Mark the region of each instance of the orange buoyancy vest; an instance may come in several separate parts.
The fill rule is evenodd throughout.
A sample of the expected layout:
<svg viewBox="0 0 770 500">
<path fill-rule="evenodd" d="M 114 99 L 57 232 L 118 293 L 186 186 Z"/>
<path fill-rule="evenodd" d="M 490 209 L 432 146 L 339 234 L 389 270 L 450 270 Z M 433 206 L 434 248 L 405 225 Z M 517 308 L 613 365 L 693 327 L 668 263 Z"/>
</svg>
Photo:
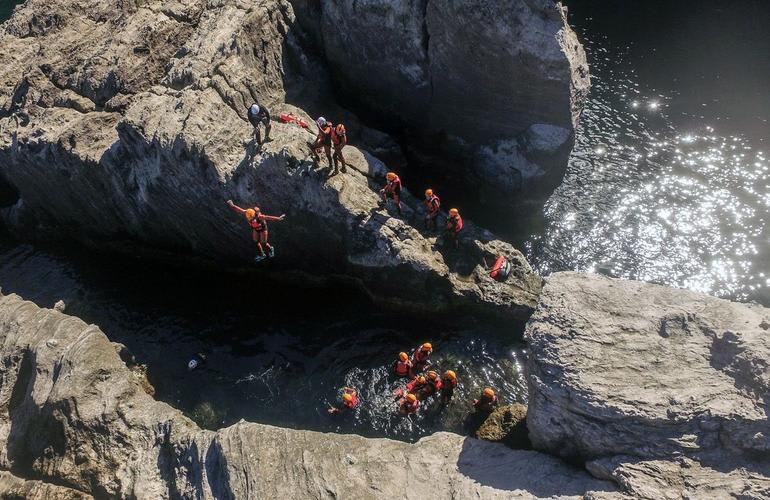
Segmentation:
<svg viewBox="0 0 770 500">
<path fill-rule="evenodd" d="M 429 213 L 435 213 L 439 211 L 440 205 L 440 198 L 434 194 L 429 198 L 424 201 L 424 202 Z"/>
<path fill-rule="evenodd" d="M 394 371 L 397 375 L 402 376 L 408 375 L 412 367 L 411 363 L 407 360 L 408 361 L 404 361 L 396 360 L 394 367 Z"/>
<path fill-rule="evenodd" d="M 253 218 L 248 220 L 248 222 L 251 228 L 259 232 L 267 230 L 267 222 L 261 215 L 257 215 Z"/>
<path fill-rule="evenodd" d="M 459 214 L 456 216 L 447 218 L 447 229 L 453 229 L 455 233 L 460 232 L 463 228 L 463 223 L 462 218 Z"/>
</svg>

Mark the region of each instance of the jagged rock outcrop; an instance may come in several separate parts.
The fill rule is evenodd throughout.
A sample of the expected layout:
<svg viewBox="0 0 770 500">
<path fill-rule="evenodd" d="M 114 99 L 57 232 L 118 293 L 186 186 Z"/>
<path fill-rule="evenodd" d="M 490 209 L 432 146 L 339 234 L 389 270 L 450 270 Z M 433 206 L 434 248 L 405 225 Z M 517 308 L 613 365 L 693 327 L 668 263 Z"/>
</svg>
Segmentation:
<svg viewBox="0 0 770 500">
<path fill-rule="evenodd" d="M 202 430 L 176 410 L 148 396 L 134 374 L 120 360 L 115 347 L 97 327 L 57 311 L 43 309 L 14 295 L 0 296 L 0 470 L 0 494 L 24 491 L 26 498 L 48 498 L 52 492 L 59 498 L 131 498 L 146 499 L 181 498 L 469 498 L 614 498 L 612 483 L 591 478 L 588 474 L 541 453 L 509 449 L 504 446 L 442 432 L 413 444 L 389 440 L 286 429 L 243 422 L 216 432 Z"/>
<path fill-rule="evenodd" d="M 477 307 L 508 318 L 524 318 L 533 310 L 541 283 L 519 251 L 469 224 L 465 248 L 460 254 L 434 249 L 435 240 L 409 224 L 421 222 L 416 199 L 406 195 L 405 217 L 398 219 L 379 207 L 377 193 L 386 167 L 367 153 L 348 147 L 349 173 L 330 178 L 308 159 L 307 132 L 293 125 L 274 123 L 271 143 L 257 152 L 244 111 L 253 100 L 266 104 L 273 114 L 288 110 L 311 120 L 296 104 L 333 101 L 326 88 L 322 62 L 303 50 L 303 36 L 288 0 L 248 1 L 121 2 L 117 5 L 103 0 L 69 0 L 62 2 L 28 0 L 2 27 L 0 61 L 0 184 L 5 195 L 0 218 L 12 231 L 49 240 L 60 235 L 103 248 L 153 250 L 217 261 L 245 262 L 255 252 L 245 221 L 225 207 L 228 197 L 242 204 L 258 204 L 268 213 L 287 213 L 287 222 L 274 224 L 272 234 L 279 256 L 267 268 L 282 275 L 297 271 L 323 277 L 340 274 L 359 280 L 373 293 L 425 311 L 458 306 Z M 486 276 L 482 261 L 503 252 L 514 261 L 514 276 L 503 285 Z"/>
<path fill-rule="evenodd" d="M 397 128 L 409 129 L 415 150 L 452 158 L 440 164 L 443 171 L 452 167 L 493 203 L 510 203 L 510 195 L 546 197 L 562 180 L 574 137 L 574 128 L 590 87 L 585 51 L 566 21 L 566 9 L 551 0 L 348 0 L 329 2 L 294 0 L 299 10 L 314 12 L 299 19 L 315 34 L 316 43 L 323 49 L 339 93 L 355 108 Z"/>
<path fill-rule="evenodd" d="M 531 350 L 528 362 L 530 398 L 527 423 L 534 448 L 575 459 L 592 460 L 588 469 L 604 478 L 613 478 L 627 490 L 645 498 L 675 498 L 685 494 L 692 498 L 721 498 L 732 494 L 745 498 L 767 498 L 770 486 L 770 429 L 767 412 L 770 393 L 770 310 L 757 305 L 735 303 L 701 294 L 663 286 L 578 273 L 559 273 L 549 276 L 537 309 L 527 326 L 525 336 Z"/>
</svg>

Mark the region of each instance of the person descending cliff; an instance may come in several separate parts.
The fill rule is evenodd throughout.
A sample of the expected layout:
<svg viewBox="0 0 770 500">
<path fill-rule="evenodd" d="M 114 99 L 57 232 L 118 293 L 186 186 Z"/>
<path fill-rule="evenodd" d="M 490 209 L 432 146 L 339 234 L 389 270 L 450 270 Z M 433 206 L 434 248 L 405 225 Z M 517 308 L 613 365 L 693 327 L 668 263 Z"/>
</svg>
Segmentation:
<svg viewBox="0 0 770 500">
<path fill-rule="evenodd" d="M 409 393 L 399 400 L 398 414 L 401 416 L 406 416 L 415 413 L 419 407 L 419 401 L 415 395 L 411 393 Z"/>
<path fill-rule="evenodd" d="M 268 221 L 281 221 L 285 219 L 285 214 L 278 216 L 271 216 L 262 213 L 259 207 L 244 209 L 234 204 L 231 199 L 226 202 L 234 211 L 245 216 L 249 225 L 252 230 L 252 237 L 257 246 L 259 253 L 255 258 L 256 263 L 267 258 L 265 251 L 266 247 L 270 258 L 274 257 L 275 253 L 274 247 L 268 242 Z"/>
<path fill-rule="evenodd" d="M 327 410 L 329 414 L 337 414 L 355 408 L 359 402 L 357 390 L 350 387 L 344 387 L 340 392 L 339 400 L 337 406 L 332 406 Z"/>
<path fill-rule="evenodd" d="M 343 154 L 343 149 L 347 144 L 346 130 L 343 124 L 339 123 L 332 129 L 331 135 L 334 152 L 333 154 L 334 170 L 332 175 L 336 175 L 340 171 L 339 164 L 341 164 L 341 172 L 346 174 L 346 163 Z"/>
<path fill-rule="evenodd" d="M 425 368 L 431 365 L 431 362 L 429 358 L 433 351 L 432 343 L 426 342 L 413 351 L 411 359 L 414 373 L 419 373 L 425 370 Z"/>
<path fill-rule="evenodd" d="M 447 218 L 445 232 L 445 238 L 452 243 L 455 248 L 459 248 L 459 235 L 463 228 L 463 221 L 458 209 L 452 208 L 449 212 L 449 217 Z"/>
<path fill-rule="evenodd" d="M 427 230 L 437 231 L 437 220 L 440 210 L 440 198 L 434 194 L 433 190 L 429 188 L 425 192 L 425 198 L 424 202 L 426 209 L 425 222 L 425 226 Z"/>
<path fill-rule="evenodd" d="M 398 358 L 394 363 L 393 370 L 396 376 L 401 377 L 405 377 L 409 376 L 413 374 L 412 368 L 413 368 L 412 364 L 407 353 L 403 352 L 400 352 Z"/>
<path fill-rule="evenodd" d="M 386 206 L 388 202 L 388 199 L 392 199 L 396 205 L 399 216 L 402 215 L 400 196 L 401 198 L 402 185 L 399 176 L 393 172 L 388 172 L 386 175 L 386 184 L 383 189 L 380 190 L 380 195 L 382 199 L 382 204 Z"/>
<path fill-rule="evenodd" d="M 442 378 L 441 391 L 441 400 L 443 404 L 447 404 L 451 400 L 453 396 L 454 390 L 457 386 L 457 378 L 455 372 L 451 370 L 446 370 Z"/>
<path fill-rule="evenodd" d="M 486 387 L 482 392 L 481 396 L 478 399 L 474 400 L 473 405 L 476 410 L 482 412 L 492 412 L 498 404 L 498 400 L 497 396 L 492 388 Z"/>
<path fill-rule="evenodd" d="M 271 129 L 271 119 L 269 111 L 264 105 L 260 105 L 256 103 L 252 103 L 248 108 L 247 116 L 254 129 L 254 136 L 257 146 L 261 146 L 263 143 L 260 132 L 259 125 L 263 124 L 265 128 L 265 137 L 264 142 L 268 142 L 271 140 L 269 136 Z"/>
<path fill-rule="evenodd" d="M 316 162 L 320 161 L 319 152 L 323 150 L 327 159 L 330 169 L 332 168 L 333 162 L 331 153 L 333 125 L 323 117 L 319 117 L 316 121 L 318 132 L 315 140 L 310 146 Z"/>
</svg>

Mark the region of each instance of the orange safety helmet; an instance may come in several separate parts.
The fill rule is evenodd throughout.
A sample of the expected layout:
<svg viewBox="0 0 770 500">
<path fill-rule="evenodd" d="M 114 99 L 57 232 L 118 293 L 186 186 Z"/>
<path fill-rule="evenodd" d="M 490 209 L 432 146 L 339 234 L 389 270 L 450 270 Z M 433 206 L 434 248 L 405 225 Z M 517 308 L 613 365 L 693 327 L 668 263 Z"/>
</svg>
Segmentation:
<svg viewBox="0 0 770 500">
<path fill-rule="evenodd" d="M 423 375 L 417 377 L 417 382 L 420 384 L 424 384 L 426 383 L 426 379 Z"/>
<path fill-rule="evenodd" d="M 492 388 L 488 387 L 483 390 L 483 394 L 486 396 L 490 397 L 494 397 L 495 396 L 495 392 Z"/>
<path fill-rule="evenodd" d="M 342 398 L 344 402 L 351 402 L 353 399 L 352 395 L 350 393 L 347 393 L 343 394 Z"/>
<path fill-rule="evenodd" d="M 406 400 L 413 403 L 414 402 L 417 400 L 416 396 L 413 394 L 409 393 L 406 397 Z"/>
<path fill-rule="evenodd" d="M 451 216 L 455 216 L 459 215 L 459 212 L 457 208 L 451 208 L 449 211 L 449 215 Z"/>
<path fill-rule="evenodd" d="M 424 194 L 425 194 L 426 197 L 434 195 L 433 194 L 433 190 L 429 188 L 427 189 L 426 189 Z"/>
<path fill-rule="evenodd" d="M 437 372 L 430 370 L 432 371 L 428 371 L 427 374 L 428 379 L 432 380 L 436 380 L 438 377 L 438 376 Z"/>
<path fill-rule="evenodd" d="M 346 132 L 344 125 L 340 123 L 340 124 L 337 125 L 335 130 L 338 135 L 342 135 L 345 134 L 345 130 Z"/>
<path fill-rule="evenodd" d="M 426 343 L 422 344 L 421 349 L 423 351 L 428 351 L 433 349 L 432 344 L 429 342 L 424 342 Z"/>
<path fill-rule="evenodd" d="M 400 352 L 398 356 L 399 358 L 402 362 L 406 362 L 409 358 L 408 354 L 404 352 Z"/>
<path fill-rule="evenodd" d="M 387 180 L 389 181 L 393 181 L 397 176 L 394 172 L 388 172 L 386 175 Z"/>
<path fill-rule="evenodd" d="M 250 208 L 245 210 L 245 217 L 248 219 L 252 219 L 256 216 L 256 212 L 254 209 Z"/>
<path fill-rule="evenodd" d="M 444 378 L 445 377 L 452 380 L 456 380 L 457 377 L 455 372 L 451 370 L 447 370 L 444 374 Z"/>
</svg>

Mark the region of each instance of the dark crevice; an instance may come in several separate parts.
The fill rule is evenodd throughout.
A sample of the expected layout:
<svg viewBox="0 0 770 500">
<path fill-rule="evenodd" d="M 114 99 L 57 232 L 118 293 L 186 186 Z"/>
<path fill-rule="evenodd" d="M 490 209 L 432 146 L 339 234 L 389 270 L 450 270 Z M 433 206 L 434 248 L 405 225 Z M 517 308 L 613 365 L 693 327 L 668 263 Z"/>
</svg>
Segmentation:
<svg viewBox="0 0 770 500">
<path fill-rule="evenodd" d="M 20 194 L 17 188 L 12 184 L 0 173 L 0 208 L 8 208 L 17 204 L 20 199 Z"/>
</svg>

